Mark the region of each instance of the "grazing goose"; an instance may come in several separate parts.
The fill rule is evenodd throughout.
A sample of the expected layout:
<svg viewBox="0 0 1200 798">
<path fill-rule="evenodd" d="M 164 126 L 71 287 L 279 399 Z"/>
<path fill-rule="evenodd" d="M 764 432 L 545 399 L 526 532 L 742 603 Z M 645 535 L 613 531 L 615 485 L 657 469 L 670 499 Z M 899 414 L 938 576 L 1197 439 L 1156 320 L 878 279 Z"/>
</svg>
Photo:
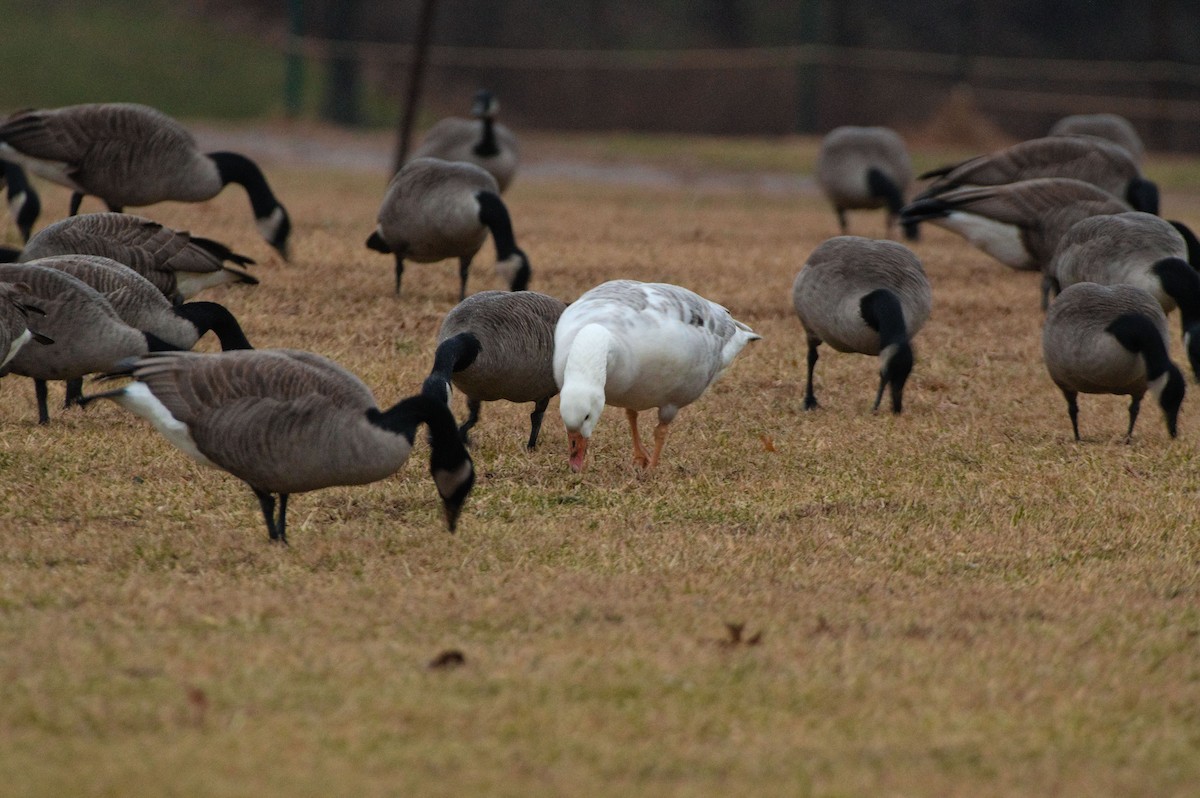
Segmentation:
<svg viewBox="0 0 1200 798">
<path fill-rule="evenodd" d="M 426 392 L 449 399 L 449 387 L 451 383 L 467 396 L 469 417 L 460 428 L 463 443 L 467 443 L 469 430 L 477 423 L 482 403 L 488 401 L 535 402 L 527 448 L 531 450 L 536 447 L 543 416 L 550 400 L 558 391 L 553 368 L 555 326 L 567 304 L 558 299 L 534 292 L 484 291 L 466 298 L 448 313 L 440 328 L 433 369 L 426 381 Z"/>
<path fill-rule="evenodd" d="M 391 476 L 408 460 L 419 424 L 428 424 L 431 442 L 430 471 L 444 505 L 445 520 L 451 533 L 474 482 L 473 462 L 459 439 L 454 419 L 443 402 L 423 394 L 407 398 L 386 411 L 379 410 L 370 389 L 357 377 L 330 360 L 312 353 L 288 350 L 244 350 L 216 354 L 162 353 L 141 358 L 114 371 L 109 377 L 132 375 L 134 382 L 118 389 L 85 397 L 85 403 L 106 397 L 148 420 L 168 441 L 199 463 L 223 469 L 248 484 L 259 500 L 270 540 L 286 544 L 286 509 L 289 495 L 337 485 L 365 484 Z"/>
<path fill-rule="evenodd" d="M 2 264 L 0 268 L 0 281 L 24 283 L 30 300 L 46 314 L 38 322 L 38 329 L 54 342 L 48 345 L 22 348 L 7 366 L 12 373 L 34 379 L 40 425 L 48 423 L 47 380 L 69 381 L 91 373 L 110 370 L 123 359 L 143 355 L 150 351 L 170 348 L 168 344 L 123 322 L 109 303 L 100 293 L 77 278 L 60 270 L 29 264 Z"/>
<path fill-rule="evenodd" d="M 919 259 L 903 245 L 890 241 L 844 236 L 830 239 L 818 246 L 796 277 L 793 287 L 793 304 L 808 337 L 807 376 L 804 406 L 807 411 L 818 407 L 813 388 L 813 373 L 822 341 L 839 351 L 878 355 L 880 359 L 880 382 L 872 412 L 877 412 L 886 386 L 890 386 L 893 413 L 901 413 L 903 390 L 914 361 L 910 340 L 926 322 L 931 310 L 931 289 Z"/>
<path fill-rule="evenodd" d="M 258 280 L 239 267 L 255 263 L 252 259 L 234 252 L 221 243 L 170 228 L 140 216 L 108 212 L 67 217 L 43 229 L 28 242 L 20 259 L 27 261 L 54 255 L 85 254 L 107 257 L 126 265 L 146 278 L 172 302 L 185 301 L 204 289 L 227 283 L 258 284 Z"/>
<path fill-rule="evenodd" d="M 885 233 L 890 231 L 904 203 L 904 194 L 912 179 L 912 166 L 904 143 L 899 135 L 889 128 L 844 126 L 836 128 L 823 138 L 817 161 L 817 179 L 824 193 L 834 208 L 842 233 L 846 235 L 848 228 L 845 210 L 850 209 L 874 209 L 884 207 L 888 209 Z"/>
<path fill-rule="evenodd" d="M 174 305 L 151 283 L 129 267 L 105 257 L 89 255 L 62 255 L 29 261 L 30 264 L 61 270 L 81 280 L 99 292 L 107 299 L 122 321 L 134 328 L 153 335 L 171 349 L 190 350 L 209 330 L 215 333 L 223 350 L 252 348 L 237 320 L 229 310 L 218 303 L 199 301 Z M 66 406 L 73 404 L 82 396 L 82 378 L 67 381 Z"/>
<path fill-rule="evenodd" d="M 1195 377 L 1200 381 L 1200 276 L 1188 262 L 1189 250 L 1180 225 L 1146 213 L 1131 212 L 1083 219 L 1071 227 L 1060 243 L 1049 273 L 1050 288 L 1056 291 L 1073 284 L 1087 282 L 1105 285 L 1124 284 L 1137 286 L 1153 295 L 1166 314 L 1179 307 L 1184 345 Z"/>
<path fill-rule="evenodd" d="M 1048 134 L 1053 136 L 1086 135 L 1101 138 L 1117 143 L 1126 149 L 1139 164 L 1144 158 L 1144 145 L 1132 124 L 1125 118 L 1115 114 L 1100 113 L 1067 116 L 1056 122 Z"/>
<path fill-rule="evenodd" d="M 474 163 L 489 172 L 496 180 L 500 193 L 504 192 L 512 181 L 518 164 L 519 154 L 516 137 L 509 129 L 495 121 L 499 108 L 499 102 L 490 91 L 480 90 L 475 97 L 472 113 L 475 119 L 451 118 L 443 119 L 430 128 L 414 152 L 413 157 L 433 157 L 448 161 L 460 161 Z"/>
<path fill-rule="evenodd" d="M 395 290 L 399 296 L 405 259 L 427 264 L 454 257 L 460 260 L 460 300 L 464 298 L 471 262 L 491 230 L 497 254 L 496 270 L 513 291 L 526 290 L 531 274 L 530 264 L 524 252 L 517 247 L 508 211 L 499 196 L 496 181 L 480 167 L 467 163 L 454 163 L 432 158 L 417 158 L 407 163 L 391 180 L 379 212 L 377 228 L 365 242 L 372 250 L 395 255 Z"/>
<path fill-rule="evenodd" d="M 20 283 L 2 282 L 0 286 L 0 359 L 0 373 L 26 343 L 33 339 L 44 344 L 54 343 L 51 339 L 31 329 L 28 321 L 31 315 L 40 317 L 46 314 L 38 307 L 28 303 L 28 286 Z"/>
<path fill-rule="evenodd" d="M 1077 180 L 1062 178 L 1040 178 L 997 186 L 957 188 L 937 196 L 918 200 L 905 207 L 901 214 L 902 223 L 915 225 L 926 220 L 957 233 L 981 250 L 1013 269 L 1044 271 L 1050 263 L 1059 240 L 1076 221 L 1089 216 L 1124 212 L 1130 210 L 1126 204 L 1094 185 Z"/>
<path fill-rule="evenodd" d="M 24 241 L 29 240 L 35 223 L 41 211 L 40 197 L 29 183 L 24 171 L 16 164 L 5 161 L 0 163 L 3 167 L 2 179 L 7 186 L 7 200 L 10 213 Z"/>
<path fill-rule="evenodd" d="M 1131 440 L 1142 397 L 1148 389 L 1161 404 L 1170 437 L 1176 437 L 1178 412 L 1185 393 L 1185 382 L 1179 370 L 1169 359 L 1166 318 L 1157 300 L 1143 289 L 1129 285 L 1104 286 L 1085 282 L 1068 286 L 1050 306 L 1043 330 L 1043 355 L 1050 376 L 1066 398 L 1075 440 L 1079 440 L 1077 393 L 1130 395 L 1131 399 L 1126 442 Z"/>
<path fill-rule="evenodd" d="M 618 280 L 601 284 L 583 294 L 562 313 L 555 330 L 554 376 L 561 389 L 560 410 L 568 435 L 570 469 L 583 470 L 588 443 L 606 404 L 625 408 L 632 435 L 635 463 L 644 468 L 657 466 L 669 426 L 679 409 L 698 399 L 749 342 L 762 338 L 746 325 L 733 319 L 727 309 L 677 285 Z M 647 454 L 638 434 L 638 411 L 653 408 L 659 409 L 653 454 Z"/>
<path fill-rule="evenodd" d="M 21 164 L 34 173 L 73 190 L 70 215 L 75 215 L 84 194 L 97 196 L 114 212 L 129 206 L 145 206 L 164 201 L 197 202 L 215 197 L 228 183 L 242 184 L 248 195 L 261 235 L 286 259 L 291 224 L 287 212 L 277 200 L 258 166 L 245 156 L 230 152 L 201 153 L 192 134 L 174 119 L 148 106 L 125 103 L 105 103 L 69 106 L 56 109 L 21 111 L 0 124 L 0 158 Z"/>
<path fill-rule="evenodd" d="M 1135 210 L 1159 213 L 1159 193 L 1156 185 L 1143 177 L 1136 162 L 1125 148 L 1106 140 L 1081 136 L 1052 136 L 1022 142 L 996 152 L 921 174 L 920 179 L 937 178 L 913 201 L 940 195 L 962 186 L 989 186 L 1007 184 L 1035 178 L 1071 178 L 1093 184 L 1124 200 Z"/>
</svg>

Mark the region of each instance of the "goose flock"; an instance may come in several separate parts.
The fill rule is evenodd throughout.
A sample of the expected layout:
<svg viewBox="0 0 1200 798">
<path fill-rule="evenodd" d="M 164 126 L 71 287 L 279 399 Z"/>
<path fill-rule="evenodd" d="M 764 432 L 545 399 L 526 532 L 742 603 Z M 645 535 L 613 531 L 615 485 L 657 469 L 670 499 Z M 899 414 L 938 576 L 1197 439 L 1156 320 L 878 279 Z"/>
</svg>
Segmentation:
<svg viewBox="0 0 1200 798">
<path fill-rule="evenodd" d="M 683 407 L 695 403 L 758 335 L 720 304 L 679 285 L 613 278 L 567 301 L 530 290 L 531 260 L 517 244 L 512 216 L 502 197 L 520 165 L 517 138 L 496 120 L 499 104 L 490 92 L 480 91 L 470 119 L 446 119 L 434 126 L 386 188 L 367 248 L 394 256 L 397 297 L 406 264 L 458 260 L 461 301 L 444 316 L 430 373 L 417 392 L 383 410 L 361 379 L 322 355 L 293 348 L 253 349 L 234 315 L 219 303 L 191 300 L 200 291 L 223 284 L 257 285 L 252 259 L 220 243 L 122 211 L 166 201 L 200 202 L 234 182 L 245 189 L 259 234 L 286 259 L 293 222 L 256 163 L 235 152 L 202 153 L 185 127 L 156 109 L 122 102 L 19 112 L 0 122 L 0 154 L 10 210 L 25 247 L 0 253 L 0 350 L 4 372 L 34 378 L 40 424 L 49 422 L 46 381 L 66 380 L 68 404 L 107 399 L 142 417 L 194 461 L 225 470 L 247 484 L 258 499 L 270 541 L 285 543 L 290 494 L 384 479 L 405 465 L 422 424 L 429 431 L 429 469 L 449 530 L 454 531 L 476 478 L 468 443 L 485 401 L 533 403 L 526 448 L 536 448 L 549 402 L 558 394 L 570 470 L 581 471 L 605 406 L 624 408 L 630 429 L 633 463 L 643 470 L 660 465 L 670 425 Z M 1063 119 L 1047 136 L 921 174 L 929 183 L 906 203 L 914 169 L 898 133 L 883 127 L 842 127 L 828 133 L 820 149 L 815 173 L 841 229 L 812 252 L 792 283 L 793 305 L 808 345 L 804 410 L 818 409 L 813 378 L 820 346 L 879 357 L 877 412 L 887 391 L 897 415 L 916 359 L 912 342 L 933 311 L 933 290 L 916 253 L 892 237 L 898 224 L 911 241 L 925 222 L 949 229 L 1012 269 L 1041 271 L 1046 318 L 1042 339 L 1046 370 L 1066 399 L 1075 439 L 1079 439 L 1078 393 L 1129 395 L 1129 439 L 1146 392 L 1158 400 L 1173 438 L 1186 381 L 1169 356 L 1167 314 L 1178 308 L 1191 371 L 1200 381 L 1200 244 L 1185 225 L 1159 218 L 1159 189 L 1140 172 L 1143 148 L 1127 121 L 1103 115 Z M 41 204 L 25 170 L 71 190 L 70 216 L 32 233 Z M 509 290 L 466 294 L 470 265 L 490 235 L 496 251 L 495 270 Z M 883 208 L 887 214 L 881 240 L 849 234 L 848 210 Z M 641 410 L 657 411 L 652 445 L 645 445 L 638 426 Z M 460 426 L 449 408 L 455 389 L 466 396 L 469 416 Z M 84 396 L 81 381 L 88 375 L 123 385 Z M 188 351 L 211 330 L 223 351 L 209 354 Z M 109 212 L 75 215 L 87 195 L 99 197 Z"/>
</svg>

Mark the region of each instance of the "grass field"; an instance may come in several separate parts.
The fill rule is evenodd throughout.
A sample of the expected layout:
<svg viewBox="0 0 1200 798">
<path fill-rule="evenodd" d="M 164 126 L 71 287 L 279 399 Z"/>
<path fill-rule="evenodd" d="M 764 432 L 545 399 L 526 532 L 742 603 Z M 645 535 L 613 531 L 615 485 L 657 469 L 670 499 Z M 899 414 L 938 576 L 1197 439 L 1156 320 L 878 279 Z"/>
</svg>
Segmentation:
<svg viewBox="0 0 1200 798">
<path fill-rule="evenodd" d="M 616 276 L 680 283 L 723 303 L 763 335 L 705 397 L 679 414 L 658 472 L 641 475 L 632 467 L 623 413 L 609 409 L 595 436 L 585 474 L 568 471 L 565 438 L 553 402 L 537 452 L 523 451 L 529 406 L 487 405 L 474 437 L 479 481 L 454 537 L 444 531 L 422 444 L 401 473 L 381 483 L 296 496 L 289 511 L 291 548 L 270 547 L 251 491 L 226 474 L 194 465 L 137 419 L 108 404 L 62 412 L 37 428 L 30 382 L 10 376 L 0 390 L 0 771 L 7 795 L 465 795 L 970 795 L 1194 795 L 1200 787 L 1200 534 L 1196 524 L 1200 389 L 1192 385 L 1175 442 L 1148 401 L 1131 445 L 1124 445 L 1125 398 L 1081 396 L 1082 443 L 1073 442 L 1064 401 L 1041 365 L 1037 275 L 1015 273 L 934 228 L 915 247 L 934 285 L 934 315 L 920 336 L 903 417 L 870 414 L 878 362 L 822 350 L 817 389 L 823 410 L 802 412 L 804 338 L 790 305 L 790 284 L 808 253 L 837 228 L 818 197 L 518 181 L 509 198 L 520 242 L 534 263 L 534 288 L 567 299 Z M 382 177 L 267 164 L 296 227 L 293 262 L 279 263 L 256 235 L 244 198 L 232 190 L 204 206 L 159 205 L 150 214 L 261 258 L 259 288 L 209 292 L 236 312 L 256 345 L 307 348 L 333 357 L 364 377 L 384 405 L 416 390 L 430 365 L 436 328 L 458 294 L 454 265 L 410 266 L 402 300 L 391 296 L 391 260 L 365 249 L 383 186 Z M 1200 223 L 1200 184 L 1176 180 L 1163 199 L 1166 216 Z M 472 290 L 494 287 L 489 244 L 473 271 Z M 65 213 L 66 192 L 45 187 L 48 220 Z M 853 215 L 853 231 L 878 236 L 881 217 Z M 1194 161 L 1154 161 L 1156 173 L 1197 172 Z M 460 668 L 427 667 L 450 648 L 466 657 Z M 745 624 L 737 644 L 726 624 Z"/>
</svg>

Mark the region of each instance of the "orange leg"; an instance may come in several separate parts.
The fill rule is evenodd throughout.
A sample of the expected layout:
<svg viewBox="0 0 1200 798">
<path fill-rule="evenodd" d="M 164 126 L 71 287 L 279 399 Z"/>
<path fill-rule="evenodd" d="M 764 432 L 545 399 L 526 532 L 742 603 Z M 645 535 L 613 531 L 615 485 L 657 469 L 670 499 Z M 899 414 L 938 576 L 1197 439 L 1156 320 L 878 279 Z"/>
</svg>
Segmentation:
<svg viewBox="0 0 1200 798">
<path fill-rule="evenodd" d="M 646 468 L 651 461 L 649 456 L 641 442 L 638 427 L 638 411 L 630 409 L 626 409 L 626 413 L 631 431 L 634 451 L 633 462 L 641 468 Z"/>
<path fill-rule="evenodd" d="M 669 422 L 660 422 L 656 427 L 654 432 L 655 442 L 654 452 L 649 462 L 649 467 L 654 469 L 658 465 L 661 453 L 667 437 Z"/>
</svg>

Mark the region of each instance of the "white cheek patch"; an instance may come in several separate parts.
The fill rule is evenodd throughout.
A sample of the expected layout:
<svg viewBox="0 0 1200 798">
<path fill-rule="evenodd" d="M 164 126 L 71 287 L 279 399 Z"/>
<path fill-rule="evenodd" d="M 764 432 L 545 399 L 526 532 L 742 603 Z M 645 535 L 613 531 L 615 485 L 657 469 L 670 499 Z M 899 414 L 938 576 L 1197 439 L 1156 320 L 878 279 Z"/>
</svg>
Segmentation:
<svg viewBox="0 0 1200 798">
<path fill-rule="evenodd" d="M 433 478 L 440 496 L 445 497 L 452 496 L 467 479 L 472 467 L 469 460 L 465 460 L 459 467 L 451 471 L 438 470 L 433 473 Z"/>
<path fill-rule="evenodd" d="M 879 354 L 880 364 L 880 372 L 882 374 L 899 348 L 897 344 L 891 344 L 881 350 Z"/>
<path fill-rule="evenodd" d="M 273 241 L 278 232 L 283 220 L 285 212 L 281 206 L 277 206 L 267 217 L 261 218 L 256 220 L 256 224 L 261 235 L 268 241 Z"/>
<path fill-rule="evenodd" d="M 28 196 L 25 191 L 21 191 L 12 197 L 9 202 L 10 212 L 13 217 L 19 216 L 27 200 Z"/>
<path fill-rule="evenodd" d="M 27 329 L 12 342 L 6 355 L 3 361 L 0 361 L 1 368 L 13 359 L 22 347 L 32 339 L 32 333 Z"/>
<path fill-rule="evenodd" d="M 1026 268 L 1030 262 L 1030 255 L 1026 249 L 1018 227 L 969 213 L 953 211 L 947 217 L 934 221 L 963 236 L 973 245 L 1010 267 L 1020 269 Z"/>
<path fill-rule="evenodd" d="M 163 403 L 158 400 L 144 383 L 135 382 L 125 388 L 123 394 L 114 398 L 123 407 L 149 421 L 167 440 L 194 460 L 201 464 L 216 467 L 214 463 L 199 451 L 186 425 L 174 417 Z"/>
</svg>

